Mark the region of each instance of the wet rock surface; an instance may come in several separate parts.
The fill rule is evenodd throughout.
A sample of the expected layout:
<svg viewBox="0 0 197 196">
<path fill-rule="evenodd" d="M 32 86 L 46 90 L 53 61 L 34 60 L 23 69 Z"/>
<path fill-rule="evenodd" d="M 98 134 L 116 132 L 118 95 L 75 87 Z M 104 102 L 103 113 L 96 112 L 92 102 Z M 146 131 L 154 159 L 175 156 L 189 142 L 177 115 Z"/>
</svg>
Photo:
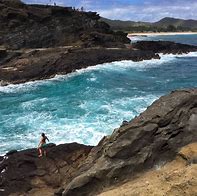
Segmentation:
<svg viewBox="0 0 197 196">
<path fill-rule="evenodd" d="M 25 193 L 29 195 L 63 195 L 68 196 L 72 195 L 79 196 L 85 196 L 96 195 L 104 191 L 110 187 L 116 185 L 129 179 L 131 180 L 140 174 L 153 168 L 158 165 L 162 165 L 173 160 L 176 156 L 180 156 L 189 163 L 196 164 L 196 158 L 193 158 L 193 152 L 180 151 L 180 148 L 191 143 L 197 142 L 197 89 L 189 89 L 183 90 L 175 91 L 168 95 L 162 97 L 156 101 L 144 112 L 132 120 L 124 123 L 109 136 L 104 137 L 95 147 L 81 145 L 76 143 L 57 146 L 52 145 L 47 149 L 48 153 L 48 157 L 38 158 L 36 149 L 31 149 L 13 153 L 6 158 L 0 157 L 0 189 L 5 190 L 0 193 L 7 195 L 11 193 L 17 195 Z"/>
<path fill-rule="evenodd" d="M 4 51 L 5 55 L 0 56 L 0 79 L 1 85 L 6 85 L 10 83 L 21 83 L 34 80 L 50 78 L 57 74 L 67 74 L 75 71 L 78 69 L 85 68 L 99 64 L 104 63 L 123 60 L 142 61 L 142 60 L 159 59 L 160 57 L 158 53 L 170 53 L 175 54 L 186 53 L 190 52 L 197 51 L 197 47 L 188 45 L 176 44 L 172 42 L 140 42 L 133 45 L 132 49 L 120 48 L 103 48 L 99 47 L 95 48 L 84 48 L 66 47 L 50 48 L 30 49 L 14 51 Z"/>
<path fill-rule="evenodd" d="M 160 56 L 150 51 L 149 52 L 141 51 L 133 51 L 126 49 L 118 49 L 92 48 L 80 49 L 54 48 L 41 50 L 34 50 L 25 52 L 11 52 L 2 60 L 3 62 L 0 67 L 0 80 L 2 81 L 2 85 L 12 83 L 20 83 L 33 80 L 48 78 L 52 77 L 56 74 L 65 74 L 73 72 L 78 69 L 84 68 L 95 65 L 108 62 L 123 60 L 131 60 L 135 61 L 148 60 L 154 58 L 158 59 Z"/>
</svg>

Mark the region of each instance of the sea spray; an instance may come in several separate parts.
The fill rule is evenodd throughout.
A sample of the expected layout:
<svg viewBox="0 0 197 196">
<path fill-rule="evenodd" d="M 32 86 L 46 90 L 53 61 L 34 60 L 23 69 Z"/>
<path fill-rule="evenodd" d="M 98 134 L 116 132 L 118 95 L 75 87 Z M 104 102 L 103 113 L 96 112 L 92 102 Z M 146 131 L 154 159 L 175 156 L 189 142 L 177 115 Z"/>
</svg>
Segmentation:
<svg viewBox="0 0 197 196">
<path fill-rule="evenodd" d="M 122 123 L 123 120 L 130 120 L 137 115 L 145 110 L 151 103 L 162 95 L 179 88 L 188 88 L 197 86 L 196 75 L 197 71 L 196 64 L 197 53 L 191 53 L 184 55 L 161 55 L 161 60 L 155 59 L 141 62 L 123 61 L 102 64 L 77 71 L 65 76 L 59 75 L 54 78 L 41 81 L 29 82 L 22 84 L 5 86 L 0 88 L 0 153 L 3 154 L 7 151 L 13 149 L 22 149 L 36 147 L 40 136 L 40 132 L 46 132 L 49 137 L 51 142 L 58 144 L 68 142 L 77 142 L 87 144 L 96 145 L 103 136 L 109 134 Z"/>
</svg>

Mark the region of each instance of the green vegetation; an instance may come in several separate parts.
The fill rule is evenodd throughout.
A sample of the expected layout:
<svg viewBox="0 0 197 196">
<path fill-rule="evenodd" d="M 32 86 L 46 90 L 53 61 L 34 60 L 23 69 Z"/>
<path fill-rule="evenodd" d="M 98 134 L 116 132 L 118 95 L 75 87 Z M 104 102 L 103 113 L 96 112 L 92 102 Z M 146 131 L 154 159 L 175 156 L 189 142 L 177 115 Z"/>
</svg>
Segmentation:
<svg viewBox="0 0 197 196">
<path fill-rule="evenodd" d="M 143 22 L 125 21 L 117 20 L 112 20 L 104 18 L 101 18 L 101 20 L 109 24 L 113 30 L 117 31 L 134 32 L 176 32 L 193 31 L 197 31 L 197 21 L 195 20 L 186 20 L 171 18 L 166 17 L 157 22 L 153 23 Z"/>
</svg>

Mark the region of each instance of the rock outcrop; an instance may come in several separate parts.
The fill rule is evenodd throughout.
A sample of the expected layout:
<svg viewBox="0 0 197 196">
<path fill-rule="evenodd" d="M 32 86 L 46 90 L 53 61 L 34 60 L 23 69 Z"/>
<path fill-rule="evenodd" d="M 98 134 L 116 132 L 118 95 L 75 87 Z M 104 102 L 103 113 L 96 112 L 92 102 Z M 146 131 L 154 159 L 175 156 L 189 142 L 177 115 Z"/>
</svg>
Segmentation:
<svg viewBox="0 0 197 196">
<path fill-rule="evenodd" d="M 115 187 L 111 187 L 110 190 L 104 192 L 98 195 L 101 196 L 132 196 L 136 195 L 145 196 L 151 195 L 162 196 L 166 195 L 167 196 L 173 196 L 177 195 L 182 196 L 192 196 L 197 195 L 197 188 L 196 190 L 197 184 L 197 143 L 192 143 L 182 148 L 174 160 L 168 163 L 163 166 L 158 166 L 147 172 L 140 174 L 139 177 L 121 184 Z"/>
<path fill-rule="evenodd" d="M 8 49 L 34 48 L 53 47 L 69 45 L 82 45 L 88 47 L 93 46 L 97 46 L 114 47 L 112 46 L 124 47 L 124 44 L 131 42 L 126 36 L 127 34 L 119 32 L 113 32 L 108 24 L 99 21 L 100 17 L 97 13 L 93 12 L 87 12 L 76 10 L 71 7 L 65 7 L 41 5 L 27 5 L 18 0 L 0 0 L 0 46 L 3 46 Z"/>
<path fill-rule="evenodd" d="M 197 142 L 197 89 L 183 90 L 175 91 L 168 95 L 162 97 L 147 108 L 147 110 L 129 122 L 125 122 L 109 136 L 104 137 L 97 146 L 93 147 L 76 144 L 68 144 L 55 147 L 55 146 L 48 148 L 48 156 L 41 159 L 37 158 L 36 149 L 22 151 L 20 152 L 13 152 L 5 158 L 0 157 L 0 187 L 1 193 L 17 195 L 25 193 L 29 195 L 50 195 L 54 191 L 56 195 L 73 196 L 85 196 L 96 195 L 116 186 L 127 180 L 133 180 L 150 169 L 163 165 L 179 156 L 188 164 L 196 164 L 196 157 L 190 152 L 183 150 L 179 153 L 181 147 Z M 191 187 L 195 186 L 196 180 L 193 179 Z"/>
<path fill-rule="evenodd" d="M 8 153 L 5 157 L 0 159 L 0 196 L 6 196 L 10 194 L 23 195 L 28 192 L 28 195 L 53 195 L 54 191 L 66 180 L 68 180 L 79 167 L 87 157 L 88 154 L 92 148 L 91 146 L 85 146 L 80 144 L 74 143 L 69 144 L 63 144 L 58 146 L 50 145 L 46 148 L 47 152 L 47 157 L 38 158 L 38 149 L 31 149 L 18 152 Z"/>
<path fill-rule="evenodd" d="M 193 46 L 181 44 L 176 44 L 172 42 L 140 42 L 133 45 L 132 49 L 120 48 L 84 48 L 66 47 L 34 49 L 30 49 L 14 51 L 9 51 L 5 49 L 0 49 L 0 77 L 1 85 L 5 85 L 11 83 L 21 83 L 34 80 L 41 79 L 50 78 L 57 74 L 65 74 L 73 72 L 78 69 L 85 68 L 99 64 L 104 63 L 115 61 L 126 60 L 138 61 L 154 59 L 159 59 L 160 57 L 158 53 L 171 53 L 175 54 L 186 53 L 190 52 L 197 51 L 197 46 Z"/>
<path fill-rule="evenodd" d="M 164 163 L 173 159 L 181 147 L 193 142 L 197 142 L 197 89 L 192 90 L 174 91 L 169 95 L 161 97 L 160 99 L 156 101 L 144 112 L 127 124 L 114 131 L 112 135 L 103 139 L 90 153 L 85 163 L 78 172 L 78 174 L 70 183 L 65 185 L 63 193 L 64 196 L 76 195 L 94 195 L 100 192 L 107 187 L 108 187 L 124 180 L 133 177 L 140 172 L 150 169 L 155 165 Z"/>
<path fill-rule="evenodd" d="M 192 46 L 185 44 L 181 44 L 168 41 L 139 41 L 137 42 L 132 44 L 134 48 L 141 50 L 150 51 L 152 51 L 156 53 L 171 54 L 179 54 L 186 53 L 190 52 L 197 51 L 197 46 Z"/>
<path fill-rule="evenodd" d="M 126 59 L 135 61 L 148 60 L 154 58 L 160 58 L 158 55 L 150 51 L 149 52 L 141 51 L 133 51 L 126 49 L 105 49 L 103 48 L 81 49 L 53 48 L 51 49 L 34 50 L 25 52 L 10 52 L 3 58 L 0 58 L 0 63 L 2 59 L 2 63 L 0 66 L 0 79 L 4 85 L 11 83 L 20 83 L 33 80 L 48 78 L 52 77 L 56 74 L 65 74 L 73 72 L 78 69 L 85 68 L 89 66 L 93 66 L 98 64 Z"/>
</svg>

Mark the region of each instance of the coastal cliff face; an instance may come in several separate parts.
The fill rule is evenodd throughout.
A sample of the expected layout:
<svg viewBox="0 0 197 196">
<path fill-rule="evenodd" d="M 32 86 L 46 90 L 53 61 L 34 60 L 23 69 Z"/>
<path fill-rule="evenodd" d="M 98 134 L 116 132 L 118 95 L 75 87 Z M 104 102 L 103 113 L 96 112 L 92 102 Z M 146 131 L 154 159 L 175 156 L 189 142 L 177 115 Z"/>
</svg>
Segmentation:
<svg viewBox="0 0 197 196">
<path fill-rule="evenodd" d="M 66 47 L 53 48 L 31 49 L 12 51 L 6 50 L 4 49 L 0 50 L 0 85 L 6 85 L 10 83 L 21 83 L 34 80 L 41 79 L 51 78 L 56 74 L 65 74 L 73 72 L 78 69 L 85 68 L 99 64 L 110 62 L 123 60 L 142 61 L 142 60 L 159 59 L 160 57 L 158 53 L 165 53 L 179 54 L 197 51 L 197 46 L 186 45 L 170 42 L 156 42 L 142 41 L 132 45 L 132 49 L 120 48 L 82 48 Z"/>
<path fill-rule="evenodd" d="M 79 69 L 103 63 L 124 60 L 140 61 L 160 58 L 159 53 L 165 53 L 179 54 L 197 51 L 197 46 L 193 46 L 169 42 L 147 42 L 144 41 L 131 44 L 125 33 L 119 32 L 113 32 L 107 24 L 99 20 L 100 16 L 94 12 L 77 11 L 69 7 L 65 7 L 41 5 L 27 5 L 18 0 L 0 0 L 0 85 L 4 85 L 20 83 L 42 79 L 50 78 L 57 74 L 65 74 L 73 72 Z"/>
<path fill-rule="evenodd" d="M 70 183 L 65 185 L 63 194 L 64 196 L 77 195 L 93 195 L 100 192 L 107 187 L 111 186 L 128 178 L 131 178 L 143 171 L 150 169 L 154 166 L 164 163 L 173 159 L 181 147 L 197 141 L 197 133 L 196 129 L 197 121 L 197 89 L 194 90 L 176 91 L 155 101 L 147 110 L 131 121 L 123 125 L 118 129 L 113 132 L 111 136 L 104 138 L 90 153 L 85 163 L 78 172 L 78 174 Z"/>
<path fill-rule="evenodd" d="M 115 46 L 123 47 L 125 43 L 129 43 L 130 41 L 126 36 L 126 34 L 121 32 L 117 33 L 113 32 L 108 24 L 99 21 L 100 17 L 97 13 L 93 12 L 85 12 L 73 10 L 71 7 L 65 7 L 41 5 L 27 5 L 18 0 L 0 0 L 0 46 L 9 49 L 34 48 L 39 48 L 60 46 L 71 45 L 82 45 L 86 47 L 95 46 L 104 46 L 111 47 Z"/>
<path fill-rule="evenodd" d="M 105 191 L 111 189 L 131 186 L 139 188 L 138 192 L 145 190 L 136 184 L 138 179 L 147 184 L 146 182 L 147 176 L 155 167 L 161 167 L 165 165 L 164 169 L 159 173 L 153 171 L 152 175 L 156 177 L 149 181 L 149 189 L 155 181 L 159 183 L 163 178 L 159 175 L 166 175 L 166 178 L 171 179 L 171 193 L 177 193 L 175 187 L 178 177 L 174 178 L 170 175 L 170 171 L 175 172 L 177 168 L 182 174 L 185 170 L 185 182 L 181 180 L 182 186 L 188 181 L 188 187 L 193 194 L 196 181 L 190 172 L 195 171 L 197 157 L 196 152 L 197 133 L 196 129 L 197 125 L 197 89 L 175 91 L 168 95 L 162 97 L 147 108 L 147 110 L 129 122 L 125 122 L 109 136 L 104 137 L 97 146 L 93 147 L 76 144 L 71 144 L 47 147 L 48 156 L 39 159 L 36 154 L 36 149 L 9 153 L 6 157 L 1 158 L 0 169 L 0 187 L 2 195 L 6 195 L 10 194 L 17 195 L 25 193 L 29 195 L 58 195 L 71 196 L 69 195 L 81 196 L 96 195 L 103 192 L 104 195 L 111 195 Z M 180 152 L 180 148 L 189 144 L 191 145 Z M 180 158 L 177 163 L 175 157 L 177 156 Z M 165 164 L 175 159 L 175 161 L 166 165 Z M 127 181 L 131 184 L 121 184 Z M 191 178 L 187 177 L 189 173 Z"/>
</svg>

